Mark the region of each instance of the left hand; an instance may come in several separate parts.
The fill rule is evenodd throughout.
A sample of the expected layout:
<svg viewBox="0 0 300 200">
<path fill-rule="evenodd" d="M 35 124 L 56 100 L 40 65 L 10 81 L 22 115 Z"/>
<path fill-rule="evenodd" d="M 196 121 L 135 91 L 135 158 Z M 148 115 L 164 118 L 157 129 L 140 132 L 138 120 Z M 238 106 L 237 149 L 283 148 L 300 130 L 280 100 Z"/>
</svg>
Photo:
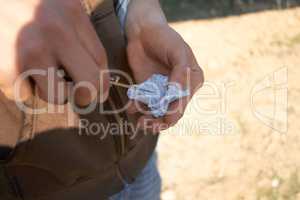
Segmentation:
<svg viewBox="0 0 300 200">
<path fill-rule="evenodd" d="M 127 51 L 129 63 L 136 81 L 140 83 L 151 77 L 155 73 L 163 74 L 169 77 L 169 81 L 179 83 L 183 89 L 189 88 L 191 92 L 191 96 L 180 99 L 170 104 L 168 114 L 162 118 L 153 118 L 149 112 L 146 114 L 140 110 L 141 106 L 131 106 L 128 112 L 142 112 L 144 115 L 139 120 L 139 124 L 143 129 L 150 128 L 154 132 L 158 132 L 176 124 L 178 120 L 182 117 L 185 109 L 193 94 L 202 86 L 204 79 L 202 70 L 198 64 L 194 55 L 191 49 L 181 36 L 165 23 L 157 25 L 156 23 L 154 26 L 149 25 L 139 29 L 139 31 L 134 34 L 127 34 L 128 40 L 128 46 Z"/>
</svg>

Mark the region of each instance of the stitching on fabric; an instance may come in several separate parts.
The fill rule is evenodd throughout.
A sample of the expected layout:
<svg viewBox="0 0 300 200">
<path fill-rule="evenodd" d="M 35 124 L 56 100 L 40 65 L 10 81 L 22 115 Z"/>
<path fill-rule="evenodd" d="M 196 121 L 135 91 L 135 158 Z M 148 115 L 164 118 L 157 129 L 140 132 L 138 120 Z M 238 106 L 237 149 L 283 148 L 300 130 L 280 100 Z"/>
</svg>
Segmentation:
<svg viewBox="0 0 300 200">
<path fill-rule="evenodd" d="M 33 111 L 32 118 L 32 126 L 30 132 L 30 139 L 33 139 L 34 138 L 37 127 L 38 123 L 37 125 L 38 115 L 34 112 Z M 34 109 L 38 109 L 38 98 L 37 91 L 38 89 L 36 85 L 34 89 L 34 94 L 35 94 L 33 98 L 33 104 L 32 102 L 33 108 Z"/>
</svg>

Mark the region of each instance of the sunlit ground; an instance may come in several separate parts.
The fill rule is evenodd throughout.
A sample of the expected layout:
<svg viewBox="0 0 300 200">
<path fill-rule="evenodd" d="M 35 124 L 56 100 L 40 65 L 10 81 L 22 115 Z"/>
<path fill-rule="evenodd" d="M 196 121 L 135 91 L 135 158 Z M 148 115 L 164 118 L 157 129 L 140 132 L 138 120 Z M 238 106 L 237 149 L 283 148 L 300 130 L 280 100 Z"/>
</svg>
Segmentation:
<svg viewBox="0 0 300 200">
<path fill-rule="evenodd" d="M 172 25 L 192 47 L 206 75 L 206 85 L 196 96 L 189 107 L 184 118 L 178 125 L 162 135 L 158 150 L 159 154 L 159 164 L 163 179 L 163 200 L 300 200 L 300 136 L 298 132 L 300 125 L 299 121 L 300 113 L 300 18 L 300 8 L 281 11 L 269 11 L 219 19 L 179 22 Z"/>
</svg>

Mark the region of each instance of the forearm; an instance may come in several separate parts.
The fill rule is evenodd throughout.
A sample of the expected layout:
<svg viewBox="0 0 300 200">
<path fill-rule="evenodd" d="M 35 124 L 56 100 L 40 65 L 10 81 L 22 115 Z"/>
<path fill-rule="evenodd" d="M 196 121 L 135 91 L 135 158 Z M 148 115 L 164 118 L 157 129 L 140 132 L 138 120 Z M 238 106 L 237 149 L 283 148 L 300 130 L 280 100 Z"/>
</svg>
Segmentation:
<svg viewBox="0 0 300 200">
<path fill-rule="evenodd" d="M 129 39 L 137 35 L 142 31 L 146 29 L 158 27 L 156 26 L 163 26 L 167 25 L 167 21 L 163 12 L 160 5 L 159 0 L 131 0 L 131 1 L 129 5 L 128 13 L 126 23 L 126 32 L 127 36 Z"/>
</svg>

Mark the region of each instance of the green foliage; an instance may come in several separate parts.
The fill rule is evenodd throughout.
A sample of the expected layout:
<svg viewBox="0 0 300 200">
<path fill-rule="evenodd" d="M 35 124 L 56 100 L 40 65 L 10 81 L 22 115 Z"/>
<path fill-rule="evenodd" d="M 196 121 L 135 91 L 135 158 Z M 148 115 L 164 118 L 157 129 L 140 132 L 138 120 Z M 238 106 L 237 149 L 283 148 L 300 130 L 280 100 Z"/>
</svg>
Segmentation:
<svg viewBox="0 0 300 200">
<path fill-rule="evenodd" d="M 266 9 L 283 8 L 292 6 L 300 4 L 300 0 L 161 0 L 161 3 L 169 21 L 174 21 L 192 19 L 206 18 L 219 17 L 244 13 L 249 12 L 253 12 L 262 10 Z"/>
<path fill-rule="evenodd" d="M 229 0 L 161 0 L 162 5 L 170 21 L 171 20 L 183 20 L 193 18 L 204 18 L 217 16 L 222 15 L 226 15 L 231 13 L 233 8 Z"/>
</svg>

